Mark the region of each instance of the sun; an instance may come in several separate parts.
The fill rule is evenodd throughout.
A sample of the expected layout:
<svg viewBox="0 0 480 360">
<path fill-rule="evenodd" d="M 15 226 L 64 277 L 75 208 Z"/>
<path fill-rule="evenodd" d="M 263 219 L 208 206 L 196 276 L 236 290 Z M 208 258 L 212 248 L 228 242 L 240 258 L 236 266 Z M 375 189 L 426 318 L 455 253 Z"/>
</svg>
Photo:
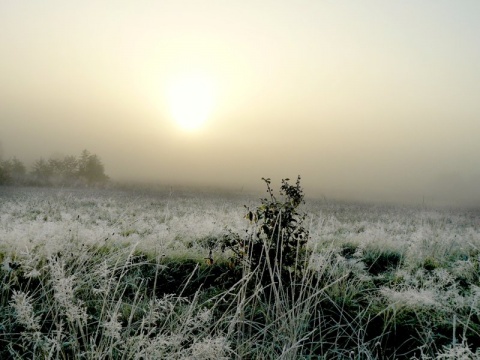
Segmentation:
<svg viewBox="0 0 480 360">
<path fill-rule="evenodd" d="M 172 118 L 181 129 L 192 131 L 200 128 L 210 116 L 214 105 L 215 91 L 213 80 L 206 75 L 202 74 L 187 74 L 181 76 L 175 77 L 170 83 L 167 90 L 168 102 L 170 109 L 170 114 Z"/>
</svg>

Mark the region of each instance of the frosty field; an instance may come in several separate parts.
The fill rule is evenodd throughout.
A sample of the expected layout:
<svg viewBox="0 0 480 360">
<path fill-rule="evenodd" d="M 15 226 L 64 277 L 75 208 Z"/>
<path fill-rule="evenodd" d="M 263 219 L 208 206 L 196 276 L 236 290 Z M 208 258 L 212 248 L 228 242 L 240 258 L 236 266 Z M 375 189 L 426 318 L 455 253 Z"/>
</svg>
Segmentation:
<svg viewBox="0 0 480 360">
<path fill-rule="evenodd" d="M 245 218 L 245 206 L 256 208 L 262 195 L 168 188 L 90 189 L 28 188 L 0 187 L 0 358 L 67 359 L 383 359 L 406 358 L 429 359 L 474 359 L 480 356 L 480 225 L 480 210 L 471 209 L 350 203 L 308 198 L 302 208 L 306 215 L 304 225 L 309 232 L 307 262 L 304 266 L 304 278 L 299 282 L 265 284 L 257 279 L 255 272 L 231 273 L 230 252 L 221 250 L 220 241 L 228 231 L 239 234 L 254 230 Z"/>
</svg>

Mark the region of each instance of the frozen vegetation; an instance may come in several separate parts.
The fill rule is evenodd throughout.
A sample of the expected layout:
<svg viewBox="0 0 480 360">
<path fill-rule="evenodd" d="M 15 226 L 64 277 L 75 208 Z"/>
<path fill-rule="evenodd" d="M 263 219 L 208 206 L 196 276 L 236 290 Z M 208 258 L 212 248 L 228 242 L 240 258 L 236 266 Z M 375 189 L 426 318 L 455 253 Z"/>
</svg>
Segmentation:
<svg viewBox="0 0 480 360">
<path fill-rule="evenodd" d="M 256 232 L 245 218 L 245 205 L 252 209 L 259 205 L 259 196 L 174 189 L 69 189 L 0 187 L 0 358 L 51 359 L 331 359 L 475 359 L 480 357 L 480 237 L 480 212 L 473 209 L 358 204 L 308 199 L 302 209 L 307 215 L 303 224 L 309 233 L 302 280 L 264 282 L 251 268 L 233 272 L 229 250 L 222 251 L 221 241 L 227 233 L 243 234 Z"/>
</svg>

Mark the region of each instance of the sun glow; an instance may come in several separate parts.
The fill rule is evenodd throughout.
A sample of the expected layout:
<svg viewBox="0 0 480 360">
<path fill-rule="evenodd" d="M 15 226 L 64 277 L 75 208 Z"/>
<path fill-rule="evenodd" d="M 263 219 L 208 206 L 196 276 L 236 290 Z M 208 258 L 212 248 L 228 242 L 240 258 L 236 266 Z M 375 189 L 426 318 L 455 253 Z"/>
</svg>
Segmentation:
<svg viewBox="0 0 480 360">
<path fill-rule="evenodd" d="M 211 114 L 214 103 L 215 94 L 213 81 L 208 76 L 197 74 L 188 74 L 174 79 L 170 84 L 168 88 L 168 100 L 171 115 L 174 121 L 183 129 L 192 131 L 200 128 L 205 122 Z"/>
</svg>

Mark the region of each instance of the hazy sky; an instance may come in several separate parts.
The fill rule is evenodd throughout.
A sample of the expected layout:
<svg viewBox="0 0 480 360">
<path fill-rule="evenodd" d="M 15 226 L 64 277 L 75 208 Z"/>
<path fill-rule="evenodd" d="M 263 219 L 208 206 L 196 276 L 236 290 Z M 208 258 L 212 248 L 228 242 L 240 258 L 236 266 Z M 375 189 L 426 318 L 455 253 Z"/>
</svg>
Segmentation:
<svg viewBox="0 0 480 360">
<path fill-rule="evenodd" d="M 26 1 L 0 0 L 0 140 L 4 158 L 16 156 L 28 163 L 42 156 L 46 158 L 55 154 L 78 155 L 84 147 L 100 156 L 113 179 L 142 179 L 167 182 L 190 182 L 239 187 L 260 184 L 261 176 L 278 179 L 301 174 L 307 192 L 329 196 L 349 196 L 359 199 L 396 199 L 421 202 L 423 197 L 457 202 L 461 200 L 480 200 L 480 0 L 372 1 L 180 1 Z M 195 130 L 181 128 L 174 106 L 196 113 L 202 112 L 205 122 Z M 175 85 L 187 95 L 171 95 Z"/>
</svg>

